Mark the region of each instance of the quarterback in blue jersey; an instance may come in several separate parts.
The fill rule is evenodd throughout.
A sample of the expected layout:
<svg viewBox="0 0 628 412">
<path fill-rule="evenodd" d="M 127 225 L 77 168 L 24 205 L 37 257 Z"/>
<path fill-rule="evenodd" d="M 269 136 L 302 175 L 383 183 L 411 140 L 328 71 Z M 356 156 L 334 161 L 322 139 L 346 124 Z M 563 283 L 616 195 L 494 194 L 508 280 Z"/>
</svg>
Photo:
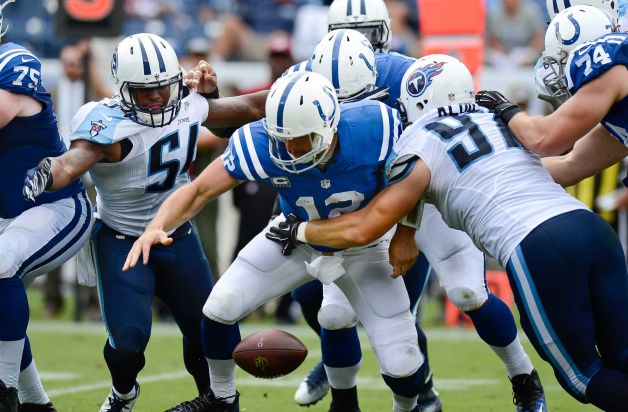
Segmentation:
<svg viewBox="0 0 628 412">
<path fill-rule="evenodd" d="M 546 88 L 564 103 L 554 112 L 547 116 L 529 116 L 496 92 L 479 92 L 477 99 L 478 103 L 494 110 L 507 121 L 509 127 L 525 147 L 543 156 L 543 163 L 557 182 L 564 186 L 570 186 L 587 177 L 592 176 L 628 156 L 628 82 L 626 50 L 628 50 L 627 34 L 614 32 L 613 20 L 600 10 L 590 6 L 578 6 L 567 9 L 556 15 L 550 24 L 546 38 L 546 55 L 557 49 L 559 57 L 545 56 L 549 62 L 545 65 L 553 68 L 553 73 L 543 77 Z M 570 18 L 575 20 L 581 29 L 578 38 L 565 46 L 561 42 L 551 47 L 547 47 L 547 39 L 555 33 L 554 25 Z M 584 9 L 586 14 L 573 12 L 577 9 Z M 565 35 L 566 41 L 571 39 Z"/>
<path fill-rule="evenodd" d="M 0 45 L 0 172 L 3 176 L 0 188 L 0 354 L 0 411 L 55 411 L 42 387 L 26 334 L 29 310 L 25 288 L 35 277 L 46 273 L 62 264 L 77 252 L 88 238 L 92 220 L 92 208 L 81 183 L 77 182 L 60 192 L 43 196 L 37 199 L 22 197 L 22 182 L 27 171 L 35 167 L 45 158 L 62 154 L 66 148 L 59 134 L 50 96 L 41 82 L 41 62 L 33 53 L 18 44 L 7 43 Z M 4 2 L 0 7 L 0 37 L 7 32 L 2 23 L 2 10 L 9 2 Z M 46 173 L 47 163 L 41 173 Z"/>
<path fill-rule="evenodd" d="M 608 224 L 556 184 L 542 166 L 539 157 L 522 147 L 498 116 L 474 104 L 473 81 L 468 69 L 461 64 L 445 63 L 441 77 L 436 77 L 430 86 L 432 99 L 424 110 L 408 114 L 412 125 L 406 129 L 396 144 L 387 167 L 388 186 L 364 208 L 331 219 L 303 222 L 292 219 L 269 229 L 288 250 L 303 243 L 341 248 L 367 244 L 387 231 L 422 200 L 436 206 L 449 226 L 467 232 L 477 245 L 506 268 L 521 318 L 522 327 L 540 356 L 550 363 L 561 386 L 578 401 L 592 404 L 606 411 L 625 411 L 628 403 L 628 273 L 620 242 Z M 410 95 L 406 100 L 410 105 L 416 105 L 418 98 Z M 544 405 L 526 410 L 547 410 Z"/>
<path fill-rule="evenodd" d="M 537 374 L 518 337 L 514 319 L 507 305 L 488 290 L 485 278 L 484 256 L 464 233 L 448 228 L 434 207 L 427 205 L 420 229 L 415 233 L 414 228 L 400 226 L 395 234 L 390 252 L 393 257 L 416 237 L 417 245 L 421 253 L 416 264 L 406 266 L 404 279 L 411 299 L 411 307 L 416 308 L 431 268 L 435 271 L 450 300 L 471 318 L 479 335 L 494 351 L 503 362 L 512 383 L 517 404 L 535 405 L 525 399 L 543 399 L 543 391 Z M 340 27 L 329 32 L 317 45 L 310 60 L 294 67 L 292 71 L 314 71 L 324 75 L 333 83 L 340 101 L 353 101 L 363 99 L 376 99 L 396 108 L 402 91 L 407 87 L 414 87 L 419 95 L 438 73 L 444 62 L 458 60 L 446 55 L 426 56 L 418 60 L 392 53 L 378 53 L 372 58 L 374 46 L 384 50 L 381 46 L 386 41 L 376 41 L 370 44 L 366 38 L 348 27 L 364 28 L 365 24 L 381 27 L 381 13 L 387 16 L 386 7 L 381 1 L 364 1 L 365 15 L 359 15 L 360 6 L 354 8 L 351 1 L 337 0 L 330 7 L 330 27 Z M 294 401 L 303 406 L 311 405 L 324 396 L 326 387 L 324 372 L 328 375 L 329 386 L 337 389 L 336 382 L 355 382 L 354 374 L 361 356 L 353 350 L 359 344 L 347 345 L 349 330 L 328 330 L 325 325 L 319 325 L 317 315 L 323 295 L 314 283 L 301 286 L 292 294 L 300 304 L 305 317 L 316 332 L 322 331 L 324 369 L 319 365 L 315 366 L 296 391 Z M 440 402 L 429 381 L 425 394 L 420 395 L 422 408 L 435 412 L 440 409 Z M 345 354 L 332 368 L 326 360 L 329 352 Z M 427 342 L 424 334 L 417 324 L 422 352 L 427 356 Z M 342 391 L 336 390 L 331 393 L 336 397 L 342 396 Z M 343 335 L 343 345 L 333 343 Z M 347 15 L 349 8 L 355 15 Z M 424 94 L 425 103 L 430 98 Z"/>
<path fill-rule="evenodd" d="M 390 150 L 400 131 L 400 122 L 396 111 L 378 102 L 370 101 L 339 105 L 334 88 L 328 80 L 316 73 L 295 73 L 276 80 L 267 98 L 265 119 L 242 127 L 233 135 L 224 154 L 205 169 L 197 179 L 179 190 L 167 200 L 129 253 L 125 268 L 133 268 L 141 257 L 147 265 L 153 245 L 170 243 L 167 230 L 196 213 L 208 202 L 245 180 L 256 180 L 272 186 L 279 192 L 281 211 L 307 220 L 327 218 L 363 207 L 384 185 L 383 167 Z M 337 321 L 350 326 L 360 319 L 377 354 L 384 379 L 393 392 L 394 412 L 417 410 L 417 396 L 426 378 L 408 298 L 402 279 L 391 279 L 392 269 L 388 262 L 388 234 L 365 248 L 342 250 L 326 248 L 296 248 L 289 254 L 265 236 L 263 231 L 246 246 L 216 284 L 203 309 L 212 332 L 205 345 L 213 393 L 195 400 L 208 406 L 207 411 L 238 411 L 238 396 L 235 386 L 235 365 L 231 355 L 240 338 L 237 322 L 261 304 L 315 278 L 325 283 L 328 312 L 318 316 L 334 316 Z M 330 411 L 356 411 L 352 403 L 348 406 L 333 399 Z M 333 311 L 334 306 L 343 307 L 347 299 L 355 312 Z M 392 331 L 397 335 L 392 340 L 382 331 Z"/>
</svg>

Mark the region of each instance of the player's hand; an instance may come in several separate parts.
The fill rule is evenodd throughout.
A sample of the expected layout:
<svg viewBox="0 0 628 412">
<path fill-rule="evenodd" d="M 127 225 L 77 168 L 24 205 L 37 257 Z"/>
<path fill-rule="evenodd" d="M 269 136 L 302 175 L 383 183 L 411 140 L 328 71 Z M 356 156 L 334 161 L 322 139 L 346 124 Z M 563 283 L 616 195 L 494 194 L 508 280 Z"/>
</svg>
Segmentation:
<svg viewBox="0 0 628 412">
<path fill-rule="evenodd" d="M 515 104 L 510 101 L 499 92 L 497 91 L 488 91 L 484 90 L 477 93 L 476 92 L 475 99 L 476 104 L 486 108 L 502 119 L 507 126 L 512 117 L 522 110 Z"/>
<path fill-rule="evenodd" d="M 286 256 L 291 255 L 293 250 L 303 243 L 297 239 L 298 226 L 304 221 L 293 214 L 289 214 L 285 221 L 278 223 L 279 225 L 270 227 L 269 231 L 265 233 L 266 238 L 280 244 L 282 247 L 282 254 Z"/>
<path fill-rule="evenodd" d="M 173 239 L 168 236 L 166 232 L 160 229 L 149 229 L 142 234 L 134 243 L 128 255 L 123 267 L 123 271 L 127 271 L 131 268 L 134 268 L 140 257 L 143 256 L 143 263 L 145 266 L 148 262 L 151 247 L 156 244 L 169 245 L 173 242 Z"/>
<path fill-rule="evenodd" d="M 405 275 L 415 262 L 418 256 L 418 249 L 416 245 L 415 236 L 416 229 L 401 225 L 397 225 L 397 229 L 393 237 L 389 246 L 389 261 L 393 268 L 392 278 Z"/>
<path fill-rule="evenodd" d="M 207 94 L 213 93 L 217 87 L 217 75 L 214 69 L 208 62 L 201 60 L 194 68 L 187 72 L 184 78 L 184 83 L 189 89 L 197 91 L 198 93 Z"/>
<path fill-rule="evenodd" d="M 53 181 L 51 168 L 52 164 L 51 158 L 46 158 L 41 161 L 39 165 L 34 168 L 28 170 L 24 179 L 23 194 L 23 198 L 34 203 L 37 196 L 38 196 L 51 186 Z"/>
</svg>

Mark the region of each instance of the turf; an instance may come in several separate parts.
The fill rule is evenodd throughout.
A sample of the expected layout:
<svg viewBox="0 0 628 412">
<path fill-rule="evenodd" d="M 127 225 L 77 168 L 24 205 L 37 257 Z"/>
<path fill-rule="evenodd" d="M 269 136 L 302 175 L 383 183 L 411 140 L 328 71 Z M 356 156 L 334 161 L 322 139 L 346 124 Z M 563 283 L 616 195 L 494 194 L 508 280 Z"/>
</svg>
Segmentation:
<svg viewBox="0 0 628 412">
<path fill-rule="evenodd" d="M 109 390 L 109 375 L 101 352 L 106 336 L 102 324 L 78 324 L 62 321 L 32 321 L 29 330 L 34 352 L 47 389 L 59 412 L 72 412 L 97 411 Z M 430 361 L 446 411 L 513 411 L 510 386 L 501 365 L 490 350 L 470 330 L 429 328 L 427 332 L 430 346 Z M 141 395 L 133 410 L 137 412 L 161 411 L 177 403 L 195 396 L 193 382 L 182 367 L 181 344 L 177 330 L 172 325 L 155 325 L 146 356 L 146 366 L 140 375 Z M 274 380 L 262 380 L 253 378 L 238 370 L 238 376 L 242 410 L 260 412 L 304 411 L 311 412 L 327 411 L 329 398 L 308 409 L 299 408 L 292 401 L 294 390 L 304 375 L 320 357 L 320 351 L 314 334 L 302 326 L 283 328 L 300 337 L 311 351 L 304 364 L 289 376 Z M 362 412 L 370 412 L 391 410 L 391 396 L 381 379 L 373 355 L 362 332 L 364 357 L 358 383 Z M 550 411 L 592 411 L 596 408 L 580 404 L 566 395 L 558 385 L 547 364 L 542 363 L 526 342 L 526 346 L 544 382 Z M 261 328 L 267 328 L 268 324 L 244 323 L 241 334 L 246 335 Z"/>
</svg>

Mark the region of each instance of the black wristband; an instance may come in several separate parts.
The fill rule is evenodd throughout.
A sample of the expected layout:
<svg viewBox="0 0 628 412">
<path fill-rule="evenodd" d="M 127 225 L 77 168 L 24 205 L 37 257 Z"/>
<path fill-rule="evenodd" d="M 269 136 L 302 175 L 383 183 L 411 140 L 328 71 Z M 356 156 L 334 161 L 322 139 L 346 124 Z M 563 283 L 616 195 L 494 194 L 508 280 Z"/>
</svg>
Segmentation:
<svg viewBox="0 0 628 412">
<path fill-rule="evenodd" d="M 198 93 L 202 96 L 208 99 L 217 99 L 220 97 L 218 87 L 216 87 L 214 91 L 211 93 Z"/>
<path fill-rule="evenodd" d="M 496 106 L 495 110 L 498 115 L 504 122 L 507 126 L 510 121 L 517 113 L 521 112 L 521 110 L 517 105 L 510 103 L 503 103 Z"/>
</svg>

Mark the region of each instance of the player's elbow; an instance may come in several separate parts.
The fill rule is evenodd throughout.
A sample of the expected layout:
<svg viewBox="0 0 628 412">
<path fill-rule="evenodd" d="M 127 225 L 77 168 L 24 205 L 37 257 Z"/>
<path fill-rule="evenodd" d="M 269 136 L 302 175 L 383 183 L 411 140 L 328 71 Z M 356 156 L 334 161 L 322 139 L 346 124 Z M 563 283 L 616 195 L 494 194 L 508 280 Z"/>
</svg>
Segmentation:
<svg viewBox="0 0 628 412">
<path fill-rule="evenodd" d="M 376 231 L 366 225 L 362 224 L 354 227 L 348 231 L 349 236 L 351 243 L 355 246 L 364 246 L 369 244 L 373 242 L 378 239 L 381 235 Z"/>
</svg>

